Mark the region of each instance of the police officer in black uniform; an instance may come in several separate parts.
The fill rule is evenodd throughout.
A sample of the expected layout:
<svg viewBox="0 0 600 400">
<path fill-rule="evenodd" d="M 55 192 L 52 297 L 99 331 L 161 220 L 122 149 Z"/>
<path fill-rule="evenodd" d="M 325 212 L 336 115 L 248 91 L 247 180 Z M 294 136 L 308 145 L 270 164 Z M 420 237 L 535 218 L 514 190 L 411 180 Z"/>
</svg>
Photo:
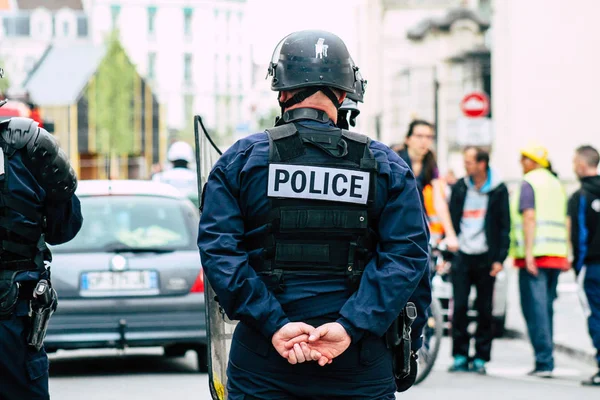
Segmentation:
<svg viewBox="0 0 600 400">
<path fill-rule="evenodd" d="M 357 70 L 343 41 L 333 34 L 322 31 L 300 31 L 285 37 L 276 48 L 269 71 L 283 113 L 275 127 L 238 141 L 216 163 L 204 188 L 198 242 L 205 275 L 228 317 L 239 321 L 232 340 L 227 377 L 228 399 L 334 398 L 394 400 L 397 387 L 392 370 L 393 357 L 385 336 L 421 280 L 427 269 L 429 236 L 415 179 L 407 165 L 388 147 L 363 135 L 340 129 L 335 125 L 339 108 L 348 93 L 355 93 Z"/>
<path fill-rule="evenodd" d="M 56 308 L 56 294 L 51 287 L 49 265 L 51 254 L 45 243 L 54 245 L 64 243 L 75 237 L 82 224 L 82 218 L 79 201 L 74 194 L 77 184 L 76 176 L 65 154 L 59 147 L 54 137 L 43 129 L 38 127 L 38 123 L 28 118 L 14 118 L 0 122 L 0 400 L 49 400 L 48 381 L 48 359 L 42 344 L 49 317 Z"/>
</svg>

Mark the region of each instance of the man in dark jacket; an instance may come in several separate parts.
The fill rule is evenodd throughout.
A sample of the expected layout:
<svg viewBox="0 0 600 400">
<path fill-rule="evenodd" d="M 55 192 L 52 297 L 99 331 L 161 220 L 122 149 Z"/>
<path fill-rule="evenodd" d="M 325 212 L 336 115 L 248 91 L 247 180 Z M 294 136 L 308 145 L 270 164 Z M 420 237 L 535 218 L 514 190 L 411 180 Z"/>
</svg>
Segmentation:
<svg viewBox="0 0 600 400">
<path fill-rule="evenodd" d="M 502 264 L 507 256 L 510 242 L 510 218 L 509 199 L 507 187 L 489 167 L 489 154 L 481 149 L 470 147 L 464 151 L 464 162 L 467 176 L 456 183 L 453 188 L 449 207 L 453 226 L 458 236 L 459 246 L 459 253 L 452 266 L 452 280 L 454 292 L 454 301 L 452 331 L 454 364 L 450 368 L 450 372 L 469 371 L 469 357 L 470 339 L 468 331 L 468 300 L 472 285 L 476 286 L 478 298 L 476 302 L 477 312 L 477 330 L 475 334 L 475 356 L 471 370 L 482 374 L 486 374 L 485 365 L 490 359 L 491 345 L 493 337 L 492 326 L 492 311 L 493 289 L 496 275 L 503 269 Z"/>
<path fill-rule="evenodd" d="M 600 176 L 598 176 L 598 166 L 600 159 L 598 151 L 590 146 L 582 146 L 577 149 L 574 159 L 574 171 L 581 181 L 581 188 L 573 194 L 568 203 L 568 214 L 570 221 L 570 237 L 573 254 L 573 267 L 578 275 L 585 266 L 584 288 L 591 312 L 588 318 L 589 332 L 597 352 L 596 356 L 599 372 L 581 384 L 600 387 Z"/>
</svg>

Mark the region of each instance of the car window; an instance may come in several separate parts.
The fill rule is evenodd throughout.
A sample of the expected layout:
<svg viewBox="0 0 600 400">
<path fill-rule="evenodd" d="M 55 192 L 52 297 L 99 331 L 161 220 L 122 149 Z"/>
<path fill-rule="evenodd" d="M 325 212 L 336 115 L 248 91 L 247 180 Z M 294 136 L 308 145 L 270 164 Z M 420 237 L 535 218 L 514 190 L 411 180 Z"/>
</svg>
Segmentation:
<svg viewBox="0 0 600 400">
<path fill-rule="evenodd" d="M 116 249 L 138 249 L 142 248 L 171 249 L 177 250 L 195 248 L 195 241 L 192 233 L 194 221 L 190 220 L 197 218 L 192 206 L 181 200 L 161 197 L 145 196 L 91 196 L 80 197 L 82 213 L 84 218 L 82 228 L 75 238 L 70 242 L 52 247 L 52 252 L 76 252 L 109 251 Z"/>
</svg>

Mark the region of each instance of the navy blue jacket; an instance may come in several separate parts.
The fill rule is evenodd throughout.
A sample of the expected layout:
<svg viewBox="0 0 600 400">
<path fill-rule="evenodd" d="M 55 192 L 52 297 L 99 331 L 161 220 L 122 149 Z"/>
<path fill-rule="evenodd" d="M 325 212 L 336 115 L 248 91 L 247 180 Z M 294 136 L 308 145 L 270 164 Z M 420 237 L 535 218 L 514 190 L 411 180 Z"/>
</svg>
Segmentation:
<svg viewBox="0 0 600 400">
<path fill-rule="evenodd" d="M 571 219 L 571 240 L 573 251 L 574 260 L 573 265 L 577 273 L 585 265 L 600 265 L 600 175 L 581 178 L 581 188 L 572 195 L 568 203 L 568 214 Z"/>
<path fill-rule="evenodd" d="M 203 211 L 199 226 L 198 245 L 205 274 L 229 318 L 241 321 L 257 330 L 270 339 L 274 333 L 288 322 L 335 314 L 355 342 L 367 332 L 382 337 L 411 296 L 421 310 L 427 308 L 431 298 L 428 278 L 422 279 L 428 268 L 428 231 L 415 178 L 405 162 L 386 146 L 373 140 L 370 146 L 379 165 L 375 210 L 379 217 L 378 233 L 379 239 L 375 256 L 366 265 L 358 291 L 349 295 L 346 278 L 333 276 L 300 276 L 295 279 L 286 278 L 284 293 L 273 293 L 249 264 L 249 256 L 242 246 L 246 234 L 245 221 L 250 215 L 267 214 L 270 209 L 267 191 L 269 141 L 266 133 L 260 133 L 239 140 L 217 161 L 205 186 Z M 306 120 L 296 124 L 301 133 L 312 128 L 336 130 L 333 124 L 325 124 Z M 422 327 L 414 327 L 420 333 Z"/>
<path fill-rule="evenodd" d="M 83 220 L 79 200 L 74 194 L 70 200 L 64 203 L 51 203 L 46 198 L 46 193 L 22 161 L 22 155 L 25 150 L 16 152 L 8 161 L 6 175 L 8 190 L 12 196 L 21 202 L 41 212 L 46 216 L 47 224 L 45 239 L 48 244 L 55 245 L 65 243 L 74 238 L 81 228 Z M 15 222 L 24 223 L 34 223 L 20 214 L 8 209 L 7 213 Z M 20 281 L 38 279 L 38 273 L 27 272 L 18 277 Z"/>
</svg>

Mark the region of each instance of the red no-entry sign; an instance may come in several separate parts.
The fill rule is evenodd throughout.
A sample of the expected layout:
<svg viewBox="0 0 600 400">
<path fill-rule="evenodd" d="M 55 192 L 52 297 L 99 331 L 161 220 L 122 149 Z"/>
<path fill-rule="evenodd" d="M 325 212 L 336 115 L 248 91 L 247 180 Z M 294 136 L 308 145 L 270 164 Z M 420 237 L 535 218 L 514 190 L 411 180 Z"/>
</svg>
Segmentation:
<svg viewBox="0 0 600 400">
<path fill-rule="evenodd" d="M 462 100 L 460 106 L 462 111 L 465 116 L 472 118 L 484 117 L 489 114 L 490 104 L 489 97 L 485 93 L 481 92 L 474 92 L 466 95 Z"/>
</svg>

